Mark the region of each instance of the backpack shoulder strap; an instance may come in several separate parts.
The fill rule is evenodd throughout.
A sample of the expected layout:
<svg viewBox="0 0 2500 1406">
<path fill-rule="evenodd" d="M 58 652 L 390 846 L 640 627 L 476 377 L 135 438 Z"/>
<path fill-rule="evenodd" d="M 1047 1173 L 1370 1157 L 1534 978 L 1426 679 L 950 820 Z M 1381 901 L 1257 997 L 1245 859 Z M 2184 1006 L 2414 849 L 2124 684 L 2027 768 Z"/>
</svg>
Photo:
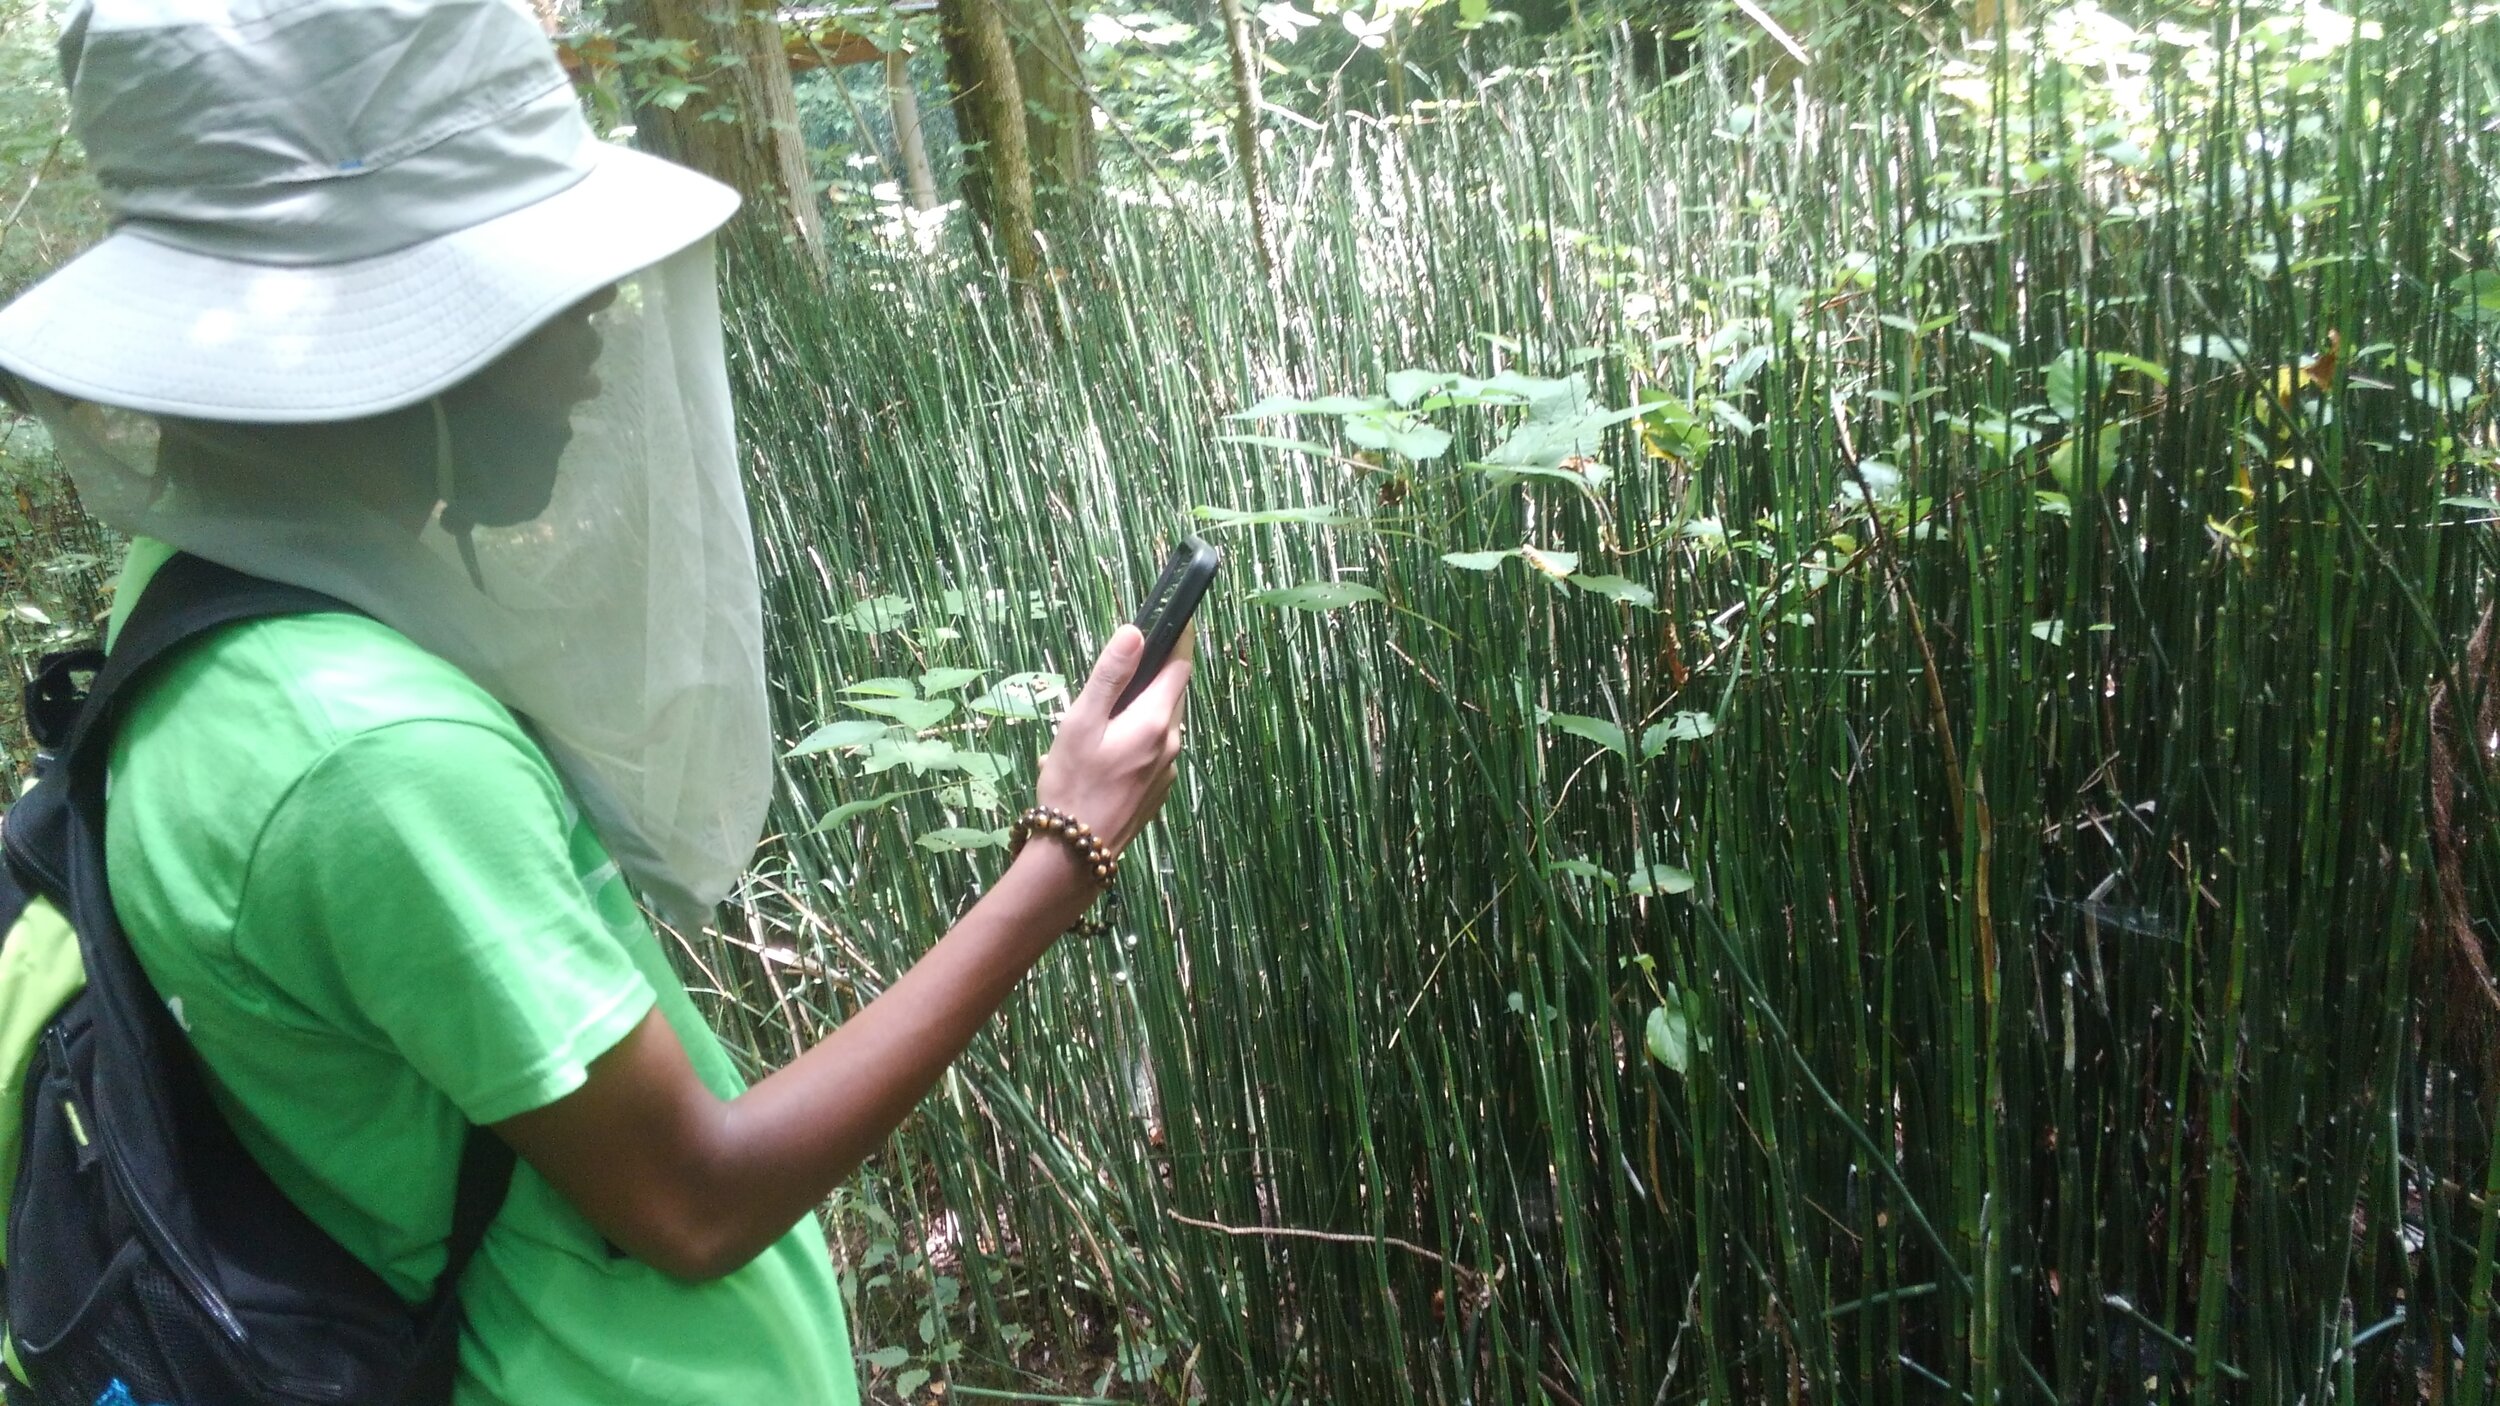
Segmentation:
<svg viewBox="0 0 2500 1406">
<path fill-rule="evenodd" d="M 88 834 L 100 844 L 104 772 L 114 735 L 147 672 L 178 649 L 225 625 L 289 615 L 360 611 L 323 593 L 246 574 L 185 552 L 165 562 L 146 584 L 109 650 L 99 659 L 91 651 L 59 658 L 60 670 L 46 670 L 54 694 L 66 691 L 69 671 L 94 671 L 82 703 L 66 696 L 44 698 L 48 719 L 58 719 L 60 792 L 47 800 L 61 811 L 90 807 Z M 403 1401 L 448 1401 L 461 1323 L 456 1287 L 507 1196 L 517 1159 L 508 1143 L 484 1128 L 471 1125 L 463 1144 L 446 1263 L 420 1313 L 421 1350 Z M 90 952 L 135 988 L 145 981 L 115 922 L 78 923 L 83 942 L 100 945 Z M 102 894 L 72 881 L 70 898 L 88 898 L 87 909 L 110 913 Z M 163 1013 L 150 1000 L 128 1014 L 156 1020 Z M 100 866 L 84 868 L 89 884 L 101 876 Z M 12 859 L 29 857 L 13 843 Z"/>
<path fill-rule="evenodd" d="M 185 552 L 166 561 L 146 584 L 86 692 L 85 702 L 59 751 L 74 775 L 100 766 L 129 699 L 135 695 L 133 684 L 155 664 L 182 646 L 224 625 L 277 616 L 326 612 L 354 612 L 352 607 L 316 591 L 254 577 Z"/>
</svg>

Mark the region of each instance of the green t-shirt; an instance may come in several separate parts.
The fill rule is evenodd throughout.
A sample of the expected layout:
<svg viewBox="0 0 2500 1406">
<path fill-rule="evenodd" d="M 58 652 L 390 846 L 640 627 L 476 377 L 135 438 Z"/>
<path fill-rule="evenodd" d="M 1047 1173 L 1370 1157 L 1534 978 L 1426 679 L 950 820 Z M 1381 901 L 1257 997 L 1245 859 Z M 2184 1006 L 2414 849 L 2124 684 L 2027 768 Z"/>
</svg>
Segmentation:
<svg viewBox="0 0 2500 1406">
<path fill-rule="evenodd" d="M 729 1097 L 743 1086 L 552 766 L 507 711 L 460 671 L 363 616 L 324 613 L 231 626 L 170 661 L 129 714 L 111 758 L 107 849 L 115 902 L 141 962 L 201 1053 L 222 1109 L 271 1176 L 315 1221 L 415 1302 L 440 1270 L 466 1122 L 492 1123 L 558 1100 L 657 1004 L 710 1088 Z M 525 1163 L 460 1288 L 469 1323 L 461 1345 L 457 1406 L 639 1406 L 639 1402 L 850 1406 L 859 1399 L 838 1292 L 821 1229 L 809 1217 L 750 1264 L 714 1282 L 691 1285 L 609 1251 L 599 1233 Z M 145 539 L 134 546 L 118 597 L 125 609 L 169 551 Z"/>
</svg>

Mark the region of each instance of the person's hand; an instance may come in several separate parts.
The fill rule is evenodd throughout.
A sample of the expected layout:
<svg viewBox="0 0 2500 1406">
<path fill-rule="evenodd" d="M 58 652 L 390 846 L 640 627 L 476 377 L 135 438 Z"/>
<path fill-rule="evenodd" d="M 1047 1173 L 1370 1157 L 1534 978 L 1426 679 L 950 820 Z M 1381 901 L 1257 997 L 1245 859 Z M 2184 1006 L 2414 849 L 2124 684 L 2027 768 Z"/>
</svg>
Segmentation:
<svg viewBox="0 0 2500 1406">
<path fill-rule="evenodd" d="M 1037 803 L 1063 812 L 1088 825 L 1118 852 L 1155 817 L 1174 781 L 1181 747 L 1187 688 L 1193 669 L 1194 625 L 1184 633 L 1167 663 L 1146 690 L 1126 709 L 1115 716 L 1109 710 L 1129 682 L 1143 654 L 1143 635 L 1133 625 L 1123 625 L 1105 646 L 1084 687 L 1061 722 L 1054 745 L 1041 763 L 1036 793 Z"/>
</svg>

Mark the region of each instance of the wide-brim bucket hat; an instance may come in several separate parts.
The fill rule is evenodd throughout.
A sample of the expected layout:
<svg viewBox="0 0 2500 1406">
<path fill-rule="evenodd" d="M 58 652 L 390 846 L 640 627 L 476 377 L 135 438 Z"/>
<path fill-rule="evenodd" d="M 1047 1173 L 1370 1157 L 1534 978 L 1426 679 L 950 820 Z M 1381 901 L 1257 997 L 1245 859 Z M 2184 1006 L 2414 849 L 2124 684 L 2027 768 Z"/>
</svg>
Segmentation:
<svg viewBox="0 0 2500 1406">
<path fill-rule="evenodd" d="M 69 397 L 161 415 L 276 424 L 361 418 L 423 401 L 477 373 L 563 308 L 706 237 L 736 209 L 736 192 L 689 169 L 598 139 L 587 124 L 545 32 L 519 0 L 79 0 L 60 42 L 74 125 L 115 220 L 109 236 L 0 310 L 0 368 Z"/>
</svg>

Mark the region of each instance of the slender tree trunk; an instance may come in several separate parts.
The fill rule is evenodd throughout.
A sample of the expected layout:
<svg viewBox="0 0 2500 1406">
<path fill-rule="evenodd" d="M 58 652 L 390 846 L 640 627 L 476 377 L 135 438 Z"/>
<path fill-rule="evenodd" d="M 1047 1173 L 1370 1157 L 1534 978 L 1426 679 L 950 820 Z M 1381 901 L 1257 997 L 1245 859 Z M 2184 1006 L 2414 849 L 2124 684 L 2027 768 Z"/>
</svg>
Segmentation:
<svg viewBox="0 0 2500 1406">
<path fill-rule="evenodd" d="M 749 8 L 751 0 L 623 0 L 621 16 L 642 37 L 688 44 L 695 58 L 688 78 L 703 89 L 675 109 L 641 104 L 635 116 L 642 142 L 653 150 L 733 186 L 747 199 L 750 217 L 771 218 L 813 250 L 822 237 L 814 179 L 802 138 L 782 35 L 772 8 Z"/>
<path fill-rule="evenodd" d="M 1075 25 L 1065 0 L 996 0 L 1003 8 L 1024 99 L 1028 148 L 1033 170 L 1037 222 L 1047 229 L 1071 229 L 1083 221 L 1097 183 L 1097 155 L 1092 103 L 1082 77 Z"/>
<path fill-rule="evenodd" d="M 926 151 L 916 96 L 909 73 L 907 56 L 898 49 L 884 55 L 884 74 L 907 200 L 912 209 L 919 211 L 934 209 L 937 203 L 934 176 Z"/>
<path fill-rule="evenodd" d="M 1262 274 L 1272 282 L 1276 275 L 1276 262 L 1263 188 L 1257 117 L 1260 101 L 1257 65 L 1252 51 L 1250 32 L 1240 0 L 1221 0 L 1221 11 L 1226 30 L 1235 105 L 1233 133 L 1237 161 L 1243 180 L 1254 248 Z"/>
<path fill-rule="evenodd" d="M 964 190 L 967 205 L 988 234 L 1014 281 L 1030 284 L 1038 274 L 1032 165 L 1029 156 L 1022 89 L 998 0 L 939 0 L 939 11 L 959 131 L 969 148 Z"/>
</svg>

